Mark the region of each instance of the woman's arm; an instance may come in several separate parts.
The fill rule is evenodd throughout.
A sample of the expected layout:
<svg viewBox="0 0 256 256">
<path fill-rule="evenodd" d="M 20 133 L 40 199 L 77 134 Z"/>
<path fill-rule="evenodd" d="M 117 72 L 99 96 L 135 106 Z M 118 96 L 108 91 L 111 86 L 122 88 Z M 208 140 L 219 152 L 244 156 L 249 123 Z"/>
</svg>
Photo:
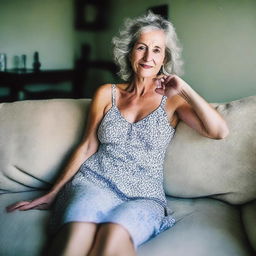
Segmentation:
<svg viewBox="0 0 256 256">
<path fill-rule="evenodd" d="M 156 90 L 158 92 L 165 95 L 169 98 L 175 96 L 177 103 L 175 112 L 179 119 L 183 120 L 189 126 L 197 131 L 204 136 L 214 139 L 221 139 L 227 136 L 229 132 L 227 125 L 225 121 L 217 111 L 208 103 L 196 92 L 183 80 L 174 74 L 173 76 L 166 77 L 162 78 L 161 82 Z"/>
<path fill-rule="evenodd" d="M 51 189 L 50 192 L 54 193 L 58 193 L 63 186 L 75 175 L 81 165 L 85 161 L 97 151 L 99 143 L 98 141 L 97 134 L 98 126 L 104 115 L 105 110 L 106 106 L 110 104 L 111 100 L 111 96 L 108 96 L 109 92 L 109 85 L 104 85 L 97 90 L 95 95 L 92 101 L 88 118 L 86 131 L 84 137 L 82 141 L 72 155 L 64 170 L 63 171 Z"/>
<path fill-rule="evenodd" d="M 47 194 L 34 200 L 30 201 L 22 201 L 14 204 L 6 208 L 8 212 L 10 212 L 19 209 L 19 210 L 40 209 L 47 209 L 51 204 L 54 200 L 57 194 L 61 189 L 77 172 L 82 164 L 86 160 L 97 151 L 99 143 L 97 136 L 97 131 L 99 124 L 103 117 L 105 112 L 106 107 L 111 103 L 111 86 L 107 84 L 100 87 L 96 92 L 91 104 L 87 124 L 86 131 L 84 136 L 81 142 L 71 156 L 66 166 L 63 171 Z"/>
</svg>

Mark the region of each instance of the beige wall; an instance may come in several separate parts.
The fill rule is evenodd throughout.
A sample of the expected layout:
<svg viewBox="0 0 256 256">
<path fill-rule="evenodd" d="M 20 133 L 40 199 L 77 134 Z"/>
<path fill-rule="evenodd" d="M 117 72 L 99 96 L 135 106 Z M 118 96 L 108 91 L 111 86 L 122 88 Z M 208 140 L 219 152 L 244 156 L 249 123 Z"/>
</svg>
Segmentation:
<svg viewBox="0 0 256 256">
<path fill-rule="evenodd" d="M 227 101 L 251 95 L 256 95 L 256 52 L 255 48 L 256 42 L 256 0 L 168 0 L 111 0 L 111 11 L 109 17 L 109 29 L 105 31 L 75 31 L 73 24 L 73 0 L 0 0 L 0 52 L 7 52 L 9 68 L 12 64 L 12 59 L 14 55 L 28 54 L 28 67 L 32 66 L 32 56 L 34 51 L 39 51 L 43 68 L 69 68 L 73 66 L 74 58 L 78 57 L 81 44 L 87 42 L 92 43 L 92 57 L 96 59 L 107 60 L 112 58 L 111 45 L 111 38 L 116 34 L 124 17 L 133 17 L 141 14 L 150 6 L 161 4 L 169 4 L 170 9 L 169 14 L 171 20 L 175 26 L 179 37 L 184 49 L 183 55 L 185 63 L 185 73 L 183 77 L 188 82 L 202 95 L 209 101 Z M 105 74 L 100 77 L 104 82 L 111 82 L 112 78 Z"/>
</svg>

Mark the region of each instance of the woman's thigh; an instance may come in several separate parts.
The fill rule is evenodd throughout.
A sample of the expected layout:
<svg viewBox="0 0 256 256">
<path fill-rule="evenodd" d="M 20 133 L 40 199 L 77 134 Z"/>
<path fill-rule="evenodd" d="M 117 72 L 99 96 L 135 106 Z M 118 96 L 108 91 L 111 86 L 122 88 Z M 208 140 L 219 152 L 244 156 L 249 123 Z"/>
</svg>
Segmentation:
<svg viewBox="0 0 256 256">
<path fill-rule="evenodd" d="M 108 216 L 112 209 L 119 205 L 123 201 L 115 195 L 111 190 L 103 189 L 92 184 L 89 183 L 84 185 L 78 185 L 75 187 L 68 185 L 62 192 L 55 204 L 52 212 L 52 216 L 49 227 L 51 233 L 55 233 L 64 223 L 75 222 L 88 222 L 99 223 L 104 222 L 106 216 Z"/>
<path fill-rule="evenodd" d="M 140 245 L 145 242 L 149 239 L 155 236 L 160 228 L 164 215 L 164 208 L 155 202 L 151 200 L 143 199 L 130 200 L 132 201 L 125 202 L 116 207 L 112 212 L 111 216 L 109 216 L 108 221 L 112 223 L 116 223 L 122 225 L 129 233 L 136 249 Z"/>
<path fill-rule="evenodd" d="M 93 243 L 92 249 L 90 252 L 89 256 L 110 255 L 134 256 L 136 255 L 135 249 L 129 233 L 123 226 L 115 223 L 102 223 L 98 227 L 95 239 Z"/>
<path fill-rule="evenodd" d="M 54 238 L 49 248 L 49 255 L 55 255 L 53 256 L 62 255 L 70 255 L 75 256 L 86 255 L 90 250 L 94 241 L 97 228 L 97 224 L 93 223 L 85 222 L 70 222 L 65 224 L 59 229 Z"/>
</svg>

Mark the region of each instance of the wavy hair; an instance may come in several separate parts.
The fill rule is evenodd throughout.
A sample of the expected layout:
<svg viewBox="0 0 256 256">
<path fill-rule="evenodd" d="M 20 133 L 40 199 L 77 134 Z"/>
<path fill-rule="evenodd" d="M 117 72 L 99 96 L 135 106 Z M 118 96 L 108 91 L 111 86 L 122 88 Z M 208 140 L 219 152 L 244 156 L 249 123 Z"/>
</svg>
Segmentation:
<svg viewBox="0 0 256 256">
<path fill-rule="evenodd" d="M 118 75 L 125 81 L 130 81 L 133 77 L 133 71 L 129 59 L 129 55 L 134 45 L 142 32 L 158 29 L 163 30 L 166 36 L 165 62 L 160 71 L 161 74 L 169 75 L 172 74 L 183 75 L 183 62 L 181 58 L 182 47 L 180 46 L 178 38 L 174 27 L 171 22 L 170 22 L 159 15 L 153 14 L 150 10 L 147 14 L 133 19 L 129 18 L 126 19 L 122 28 L 119 32 L 118 36 L 113 37 L 112 42 L 114 46 L 113 50 L 114 58 L 115 63 L 118 65 L 119 69 Z"/>
</svg>

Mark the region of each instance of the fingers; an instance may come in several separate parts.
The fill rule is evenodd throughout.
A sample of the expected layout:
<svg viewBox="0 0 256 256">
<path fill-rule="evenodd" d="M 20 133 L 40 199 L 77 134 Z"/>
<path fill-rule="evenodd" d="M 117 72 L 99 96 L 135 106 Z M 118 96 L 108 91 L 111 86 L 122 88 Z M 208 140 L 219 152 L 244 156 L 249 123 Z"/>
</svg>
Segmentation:
<svg viewBox="0 0 256 256">
<path fill-rule="evenodd" d="M 9 212 L 11 212 L 18 209 L 23 206 L 30 204 L 30 201 L 20 201 L 20 202 L 13 204 L 7 207 L 6 206 L 6 211 Z"/>
<path fill-rule="evenodd" d="M 164 78 L 158 78 L 160 79 L 155 79 L 155 82 L 156 88 L 164 88 L 165 84 L 164 86 Z"/>
<path fill-rule="evenodd" d="M 158 76 L 156 79 L 155 77 L 156 87 L 159 88 L 160 88 L 164 86 L 171 80 L 176 76 L 174 75 L 168 75 L 170 76 L 165 75 L 162 75 Z"/>
<path fill-rule="evenodd" d="M 161 95 L 165 95 L 164 89 L 160 88 L 156 88 L 155 91 L 157 93 Z"/>
<path fill-rule="evenodd" d="M 24 211 L 32 209 L 38 209 L 40 210 L 49 209 L 52 202 L 53 202 L 54 196 L 49 197 L 49 196 L 46 195 L 30 201 L 21 201 L 7 207 L 6 206 L 6 211 L 9 212 L 11 212 L 17 210 Z"/>
<path fill-rule="evenodd" d="M 174 78 L 175 78 L 175 75 L 171 75 L 165 78 L 165 83 L 167 83 Z"/>
<path fill-rule="evenodd" d="M 156 80 L 163 81 L 168 77 L 165 75 L 160 75 L 155 78 L 153 79 L 155 80 L 158 81 Z"/>
<path fill-rule="evenodd" d="M 24 205 L 19 208 L 20 211 L 24 211 L 32 209 L 36 209 L 36 207 L 37 207 L 44 204 L 45 203 L 41 203 L 41 200 L 34 200 L 32 201 L 28 204 Z"/>
<path fill-rule="evenodd" d="M 18 210 L 23 211 L 32 209 L 39 205 L 40 205 L 40 201 L 38 200 L 34 200 L 32 201 L 22 201 L 14 204 L 7 207 L 6 210 L 8 212 L 12 212 L 16 210 Z"/>
</svg>

